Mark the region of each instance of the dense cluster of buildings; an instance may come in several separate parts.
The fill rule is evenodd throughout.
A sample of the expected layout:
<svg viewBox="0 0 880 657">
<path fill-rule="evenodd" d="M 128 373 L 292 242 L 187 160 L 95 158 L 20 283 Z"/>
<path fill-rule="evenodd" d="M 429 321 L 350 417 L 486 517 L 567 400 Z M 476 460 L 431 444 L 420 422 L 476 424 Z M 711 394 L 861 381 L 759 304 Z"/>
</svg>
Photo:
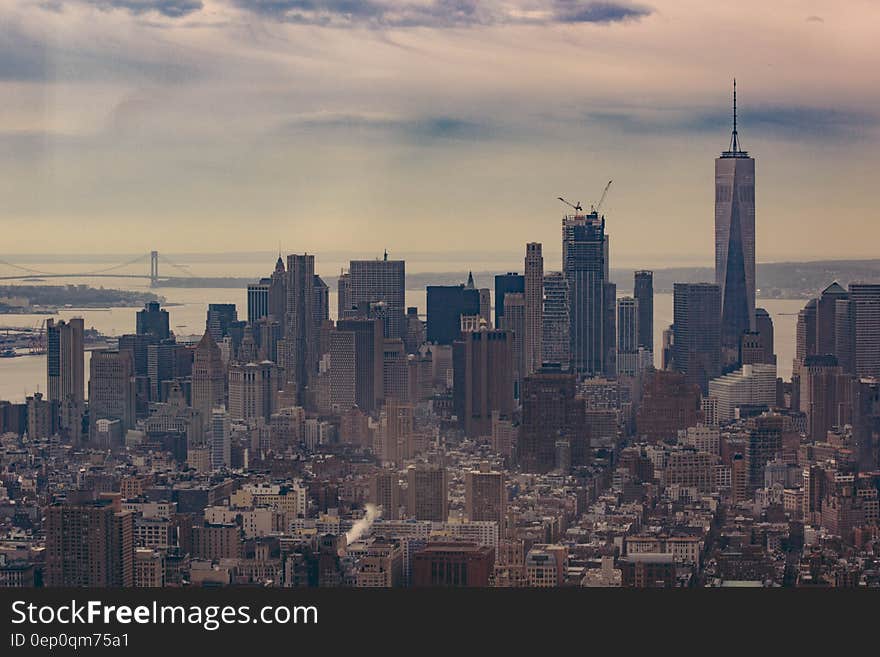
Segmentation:
<svg viewBox="0 0 880 657">
<path fill-rule="evenodd" d="M 547 272 L 539 242 L 525 247 L 523 272 L 497 275 L 492 289 L 466 284 L 428 286 L 426 316 L 405 304 L 405 262 L 388 258 L 353 261 L 337 280 L 338 304 L 331 320 L 329 287 L 316 272 L 315 255 L 293 253 L 247 290 L 247 320 L 230 304 L 209 304 L 202 338 L 185 343 L 171 332 L 168 312 L 152 302 L 138 313 L 134 333 L 120 336 L 117 349 L 93 352 L 85 387 L 82 320 L 47 322 L 47 395 L 34 394 L 22 404 L 0 402 L 0 586 L 185 586 L 481 587 L 880 586 L 880 454 L 880 284 L 831 284 L 797 316 L 797 355 L 790 382 L 777 377 L 772 319 L 756 306 L 754 160 L 741 148 L 735 123 L 730 146 L 716 161 L 715 282 L 675 284 L 674 323 L 654 345 L 652 272 L 635 271 L 632 295 L 620 295 L 609 278 L 610 240 L 600 207 L 563 216 L 560 267 Z"/>
</svg>

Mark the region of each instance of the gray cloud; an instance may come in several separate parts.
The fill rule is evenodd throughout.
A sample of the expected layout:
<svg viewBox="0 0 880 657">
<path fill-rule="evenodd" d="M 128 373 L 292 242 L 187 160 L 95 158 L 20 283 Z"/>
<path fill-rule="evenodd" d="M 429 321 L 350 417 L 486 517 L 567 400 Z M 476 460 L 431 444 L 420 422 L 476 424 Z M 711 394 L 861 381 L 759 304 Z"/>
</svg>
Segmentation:
<svg viewBox="0 0 880 657">
<path fill-rule="evenodd" d="M 423 142 L 440 140 L 455 141 L 472 141 L 494 139 L 507 132 L 504 126 L 494 122 L 476 121 L 453 116 L 437 115 L 410 117 L 348 113 L 316 113 L 295 117 L 278 128 L 275 135 L 313 134 L 317 131 L 327 130 L 337 133 L 344 132 L 366 136 L 375 135 L 384 138 L 395 138 L 413 142 Z"/>
<path fill-rule="evenodd" d="M 829 108 L 791 105 L 787 106 L 766 106 L 739 108 L 739 133 L 747 143 L 749 134 L 786 139 L 830 139 L 858 138 L 880 125 L 880 117 L 871 113 Z M 729 132 L 731 125 L 731 114 L 729 108 L 696 112 L 686 109 L 676 108 L 647 114 L 642 112 L 623 110 L 598 111 L 587 113 L 586 122 L 595 123 L 621 132 L 662 134 L 671 132 L 708 134 Z"/>
<path fill-rule="evenodd" d="M 652 10 L 646 7 L 610 2 L 582 2 L 578 0 L 556 0 L 555 5 L 554 17 L 557 22 L 572 23 L 609 23 L 641 18 L 650 14 Z"/>
<path fill-rule="evenodd" d="M 78 3 L 93 6 L 103 11 L 122 10 L 137 16 L 154 13 L 169 18 L 181 18 L 200 11 L 204 6 L 202 0 L 69 0 Z M 50 0 L 44 4 L 44 8 L 53 11 L 59 11 L 63 3 L 59 0 Z"/>
<path fill-rule="evenodd" d="M 194 79 L 200 74 L 195 64 L 180 56 L 174 57 L 166 53 L 154 52 L 138 53 L 126 49 L 122 43 L 113 43 L 110 47 L 93 44 L 84 44 L 56 42 L 42 34 L 29 34 L 15 24 L 11 24 L 0 30 L 0 80 L 49 82 L 66 81 L 124 80 L 142 83 L 153 82 L 176 84 Z"/>
<path fill-rule="evenodd" d="M 395 2 L 391 0 L 231 0 L 235 5 L 248 11 L 284 22 L 336 27 L 411 28 L 415 27 L 446 28 L 504 24 L 609 23 L 641 18 L 652 13 L 650 8 L 623 2 L 572 0 L 514 0 L 510 2 L 467 0 L 435 0 Z"/>
</svg>

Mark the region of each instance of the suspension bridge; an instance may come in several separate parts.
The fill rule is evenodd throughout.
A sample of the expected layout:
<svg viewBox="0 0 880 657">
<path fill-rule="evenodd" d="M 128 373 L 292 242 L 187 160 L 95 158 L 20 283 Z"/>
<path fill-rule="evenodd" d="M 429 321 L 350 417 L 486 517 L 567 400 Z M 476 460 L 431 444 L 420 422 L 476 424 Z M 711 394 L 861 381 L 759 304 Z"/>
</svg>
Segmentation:
<svg viewBox="0 0 880 657">
<path fill-rule="evenodd" d="M 0 259 L 0 264 L 15 270 L 17 274 L 0 276 L 0 281 L 7 280 L 18 280 L 58 278 L 123 278 L 150 279 L 150 287 L 155 287 L 175 277 L 160 277 L 159 270 L 160 262 L 181 272 L 191 279 L 195 276 L 185 266 L 176 264 L 161 256 L 158 251 L 152 251 L 147 254 L 142 254 L 131 260 L 107 267 L 90 271 L 61 273 L 38 270 Z M 142 274 L 119 272 L 122 270 L 149 261 L 149 272 Z"/>
</svg>

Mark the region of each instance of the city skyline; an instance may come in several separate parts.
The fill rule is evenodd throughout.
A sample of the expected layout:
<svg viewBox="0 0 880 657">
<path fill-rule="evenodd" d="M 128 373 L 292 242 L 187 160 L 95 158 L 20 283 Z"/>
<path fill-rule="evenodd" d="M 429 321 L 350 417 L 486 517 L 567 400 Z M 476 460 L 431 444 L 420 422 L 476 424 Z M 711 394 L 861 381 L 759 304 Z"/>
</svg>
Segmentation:
<svg viewBox="0 0 880 657">
<path fill-rule="evenodd" d="M 880 237 L 871 219 L 872 91 L 854 81 L 875 53 L 864 26 L 880 9 L 859 5 L 860 23 L 816 0 L 769 7 L 704 6 L 691 0 L 357 0 L 20 0 L 0 13 L 0 83 L 14 88 L 7 126 L 0 129 L 0 221 L 24 209 L 27 218 L 5 223 L 10 255 L 0 257 L 0 347 L 0 588 L 210 589 L 216 601 L 236 587 L 289 590 L 288 602 L 309 588 L 880 588 L 880 257 L 869 262 L 805 263 L 815 253 L 855 257 Z M 34 234 L 48 253 L 63 238 L 69 259 L 33 256 Z M 96 637 L 69 634 L 62 647 L 92 646 Z M 727 88 L 723 122 L 716 112 L 716 86 Z M 533 614 L 535 631 L 566 626 Z M 818 36 L 844 26 L 845 43 Z M 192 249 L 193 263 L 167 255 Z M 108 255 L 137 247 L 135 258 Z M 106 255 L 90 261 L 85 245 Z M 738 79 L 721 71 L 735 62 Z"/>
<path fill-rule="evenodd" d="M 603 180 L 616 179 L 606 205 L 620 255 L 654 267 L 659 256 L 681 263 L 712 244 L 711 175 L 704 165 L 724 145 L 719 136 L 729 123 L 729 80 L 738 76 L 744 147 L 761 142 L 757 261 L 872 255 L 868 247 L 847 242 L 844 236 L 872 215 L 869 171 L 877 149 L 876 90 L 860 83 L 877 64 L 868 36 L 876 8 L 863 4 L 844 14 L 822 3 L 797 3 L 768 17 L 754 11 L 667 1 L 641 4 L 543 2 L 469 5 L 371 3 L 361 12 L 341 17 L 328 2 L 319 20 L 293 16 L 295 3 L 275 3 L 278 14 L 246 1 L 138 2 L 70 0 L 49 5 L 18 2 L 0 10 L 6 25 L 0 81 L 12 101 L 4 112 L 1 165 L 7 201 L 2 214 L 9 244 L 20 253 L 84 248 L 100 236 L 108 249 L 134 250 L 154 227 L 168 234 L 151 247 L 166 251 L 182 241 L 212 251 L 268 246 L 260 231 L 240 231 L 241 223 L 259 220 L 290 250 L 318 252 L 332 245 L 377 252 L 423 249 L 426 233 L 439 251 L 455 248 L 454 230 L 472 229 L 504 250 L 518 250 L 519 236 L 554 245 L 557 195 L 595 202 Z M 832 208 L 840 231 L 819 248 L 810 236 L 826 219 L 816 208 Z M 735 41 L 736 64 L 714 52 L 715 40 Z M 81 229 L 61 240 L 57 228 L 72 222 Z M 682 229 L 673 240 L 666 226 L 672 221 Z M 701 32 L 707 22 L 714 25 L 711 38 Z M 109 230 L 123 220 L 127 231 Z"/>
</svg>

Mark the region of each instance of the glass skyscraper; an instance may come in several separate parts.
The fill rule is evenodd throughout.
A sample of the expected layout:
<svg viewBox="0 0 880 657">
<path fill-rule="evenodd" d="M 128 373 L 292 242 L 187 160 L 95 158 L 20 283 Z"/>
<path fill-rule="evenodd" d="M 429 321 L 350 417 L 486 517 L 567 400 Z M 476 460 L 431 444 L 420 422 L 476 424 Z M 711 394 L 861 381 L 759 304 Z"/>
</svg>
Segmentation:
<svg viewBox="0 0 880 657">
<path fill-rule="evenodd" d="M 734 83 L 733 127 L 729 150 L 725 151 L 715 161 L 715 281 L 721 292 L 722 363 L 728 365 L 737 362 L 739 344 L 743 331 L 755 331 L 755 160 L 742 150 L 738 137 L 736 119 L 736 88 Z"/>
</svg>

